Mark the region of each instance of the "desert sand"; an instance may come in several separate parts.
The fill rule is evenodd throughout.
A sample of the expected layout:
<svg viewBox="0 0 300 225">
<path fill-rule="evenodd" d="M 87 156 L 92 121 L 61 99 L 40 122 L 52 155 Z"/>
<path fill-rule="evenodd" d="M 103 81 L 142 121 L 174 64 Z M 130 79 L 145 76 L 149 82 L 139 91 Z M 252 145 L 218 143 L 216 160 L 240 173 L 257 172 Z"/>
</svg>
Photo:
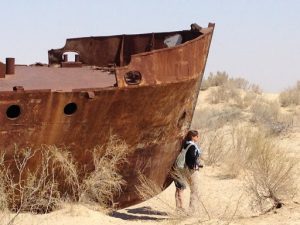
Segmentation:
<svg viewBox="0 0 300 225">
<path fill-rule="evenodd" d="M 217 166 L 205 166 L 200 172 L 199 184 L 200 194 L 200 209 L 196 216 L 174 216 L 175 202 L 174 195 L 175 191 L 175 187 L 173 183 L 164 191 L 151 199 L 137 205 L 108 214 L 101 210 L 93 208 L 83 204 L 67 203 L 60 209 L 45 215 L 33 215 L 29 213 L 22 213 L 16 217 L 14 224 L 25 225 L 60 225 L 83 224 L 91 225 L 106 224 L 111 224 L 115 225 L 120 224 L 179 224 L 237 224 L 252 225 L 256 224 L 291 225 L 300 225 L 300 200 L 299 185 L 297 193 L 292 200 L 285 202 L 282 208 L 274 210 L 262 215 L 252 210 L 249 203 L 249 195 L 244 191 L 243 184 L 239 177 L 233 178 L 225 178 L 220 176 L 222 168 Z M 299 123 L 295 123 L 288 134 L 282 135 L 278 137 L 280 146 L 286 149 L 287 153 L 299 160 L 300 158 L 300 128 Z M 210 106 L 206 99 L 209 92 L 200 92 L 199 102 L 197 109 L 208 107 Z M 15 215 L 13 214 L 3 213 L 1 225 L 7 224 L 7 220 Z M 189 194 L 189 189 L 184 192 L 184 203 L 186 208 L 188 208 Z M 300 184 L 300 166 L 298 162 L 295 178 L 297 183 Z M 263 94 L 263 97 L 272 100 L 278 98 L 278 94 Z M 225 107 L 221 103 L 213 107 L 221 107 Z M 292 110 L 299 110 L 299 107 Z"/>
</svg>

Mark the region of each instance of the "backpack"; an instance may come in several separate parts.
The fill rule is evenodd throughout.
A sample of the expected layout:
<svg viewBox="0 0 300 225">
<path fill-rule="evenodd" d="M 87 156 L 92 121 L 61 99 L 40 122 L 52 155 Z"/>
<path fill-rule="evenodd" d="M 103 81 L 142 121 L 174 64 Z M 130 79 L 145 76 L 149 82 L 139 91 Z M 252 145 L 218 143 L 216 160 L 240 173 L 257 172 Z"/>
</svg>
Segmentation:
<svg viewBox="0 0 300 225">
<path fill-rule="evenodd" d="M 183 148 L 176 159 L 175 163 L 175 167 L 181 169 L 183 169 L 185 166 L 185 161 L 186 153 L 190 146 L 194 144 L 190 143 L 186 148 Z"/>
</svg>

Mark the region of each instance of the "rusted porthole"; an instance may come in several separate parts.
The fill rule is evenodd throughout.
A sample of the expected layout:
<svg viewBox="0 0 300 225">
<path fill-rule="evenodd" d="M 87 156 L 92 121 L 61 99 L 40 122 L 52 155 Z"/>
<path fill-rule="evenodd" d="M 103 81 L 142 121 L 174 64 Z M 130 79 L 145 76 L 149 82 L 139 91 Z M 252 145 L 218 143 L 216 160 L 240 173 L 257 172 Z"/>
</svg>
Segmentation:
<svg viewBox="0 0 300 225">
<path fill-rule="evenodd" d="M 19 117 L 21 113 L 21 110 L 20 106 L 16 105 L 12 105 L 10 106 L 9 106 L 6 112 L 7 117 L 10 119 L 15 119 Z"/>
<path fill-rule="evenodd" d="M 64 114 L 68 115 L 72 115 L 73 114 L 77 111 L 77 107 L 76 103 L 71 102 L 73 103 L 68 103 L 64 108 Z"/>
<path fill-rule="evenodd" d="M 140 83 L 142 78 L 141 73 L 138 71 L 129 71 L 131 72 L 127 72 L 124 77 L 127 84 L 130 85 L 136 85 Z"/>
</svg>

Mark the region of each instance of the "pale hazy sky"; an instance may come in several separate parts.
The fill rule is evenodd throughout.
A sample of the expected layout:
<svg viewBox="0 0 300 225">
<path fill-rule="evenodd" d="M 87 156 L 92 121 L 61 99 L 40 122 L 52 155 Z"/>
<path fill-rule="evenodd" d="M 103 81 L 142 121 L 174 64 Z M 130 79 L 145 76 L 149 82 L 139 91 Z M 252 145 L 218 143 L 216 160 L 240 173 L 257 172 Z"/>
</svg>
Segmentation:
<svg viewBox="0 0 300 225">
<path fill-rule="evenodd" d="M 242 77 L 261 86 L 266 92 L 277 92 L 294 85 L 300 78 L 300 0 L 197 0 L 175 0 L 171 1 L 161 0 L 133 0 L 121 1 L 111 0 L 107 1 L 95 0 L 53 0 L 49 1 L 37 0 L 21 0 L 17 1 L 1 1 L 1 14 L 0 61 L 5 61 L 5 57 L 16 57 L 16 63 L 29 64 L 36 62 L 47 62 L 47 53 L 48 49 L 64 47 L 65 38 L 88 36 L 96 36 L 129 33 L 138 33 L 166 31 L 189 29 L 190 24 L 195 22 L 204 27 L 210 22 L 216 23 L 215 31 L 205 73 L 220 71 L 226 71 L 233 77 Z"/>
</svg>

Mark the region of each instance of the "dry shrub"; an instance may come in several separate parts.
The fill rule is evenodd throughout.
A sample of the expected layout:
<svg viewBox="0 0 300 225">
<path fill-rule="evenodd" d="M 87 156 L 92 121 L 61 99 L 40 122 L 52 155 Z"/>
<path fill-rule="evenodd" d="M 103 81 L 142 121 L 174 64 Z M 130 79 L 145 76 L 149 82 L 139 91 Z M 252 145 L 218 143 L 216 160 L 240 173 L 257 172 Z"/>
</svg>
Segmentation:
<svg viewBox="0 0 300 225">
<path fill-rule="evenodd" d="M 194 114 L 191 127 L 194 129 L 201 130 L 216 130 L 222 127 L 227 124 L 232 123 L 242 118 L 242 113 L 240 109 L 235 107 L 227 106 L 220 109 L 216 109 L 209 107 L 199 110 L 201 109 L 196 109 L 194 113 Z"/>
<path fill-rule="evenodd" d="M 5 156 L 4 154 L 0 154 L 0 211 L 2 211 L 6 210 L 8 206 L 7 199 L 7 194 L 5 190 L 5 174 L 4 157 Z"/>
<path fill-rule="evenodd" d="M 281 106 L 286 107 L 292 105 L 300 105 L 300 81 L 298 81 L 296 86 L 288 89 L 279 94 L 279 98 L 281 105 Z"/>
<path fill-rule="evenodd" d="M 237 108 L 244 109 L 252 105 L 257 98 L 258 94 L 252 91 L 242 91 L 242 90 L 235 87 L 232 83 L 229 82 L 224 85 L 217 88 L 215 88 L 211 90 L 211 94 L 208 96 L 208 100 L 211 104 L 226 103 Z"/>
<path fill-rule="evenodd" d="M 300 107 L 299 107 L 295 109 L 293 113 L 293 116 L 294 120 L 293 118 L 294 124 L 294 126 L 300 126 Z"/>
<path fill-rule="evenodd" d="M 20 212 L 45 213 L 50 212 L 56 208 L 64 201 L 81 201 L 98 202 L 102 206 L 112 206 L 114 196 L 121 191 L 121 186 L 126 183 L 118 172 L 118 166 L 126 161 L 127 145 L 115 136 L 111 136 L 108 144 L 104 147 L 96 147 L 93 152 L 94 164 L 95 170 L 86 177 L 79 179 L 77 166 L 71 154 L 68 150 L 59 148 L 51 145 L 44 145 L 34 151 L 30 148 L 18 149 L 16 145 L 12 156 L 14 160 L 6 161 L 4 152 L 1 153 L 0 160 L 0 210 L 9 208 L 11 210 L 17 212 L 16 217 Z"/>
<path fill-rule="evenodd" d="M 229 84 L 231 85 L 228 85 L 234 88 L 245 90 L 248 90 L 249 88 L 249 82 L 243 78 L 230 78 L 228 81 Z"/>
<path fill-rule="evenodd" d="M 126 143 L 115 136 L 110 136 L 109 141 L 106 146 L 99 146 L 94 148 L 93 155 L 93 161 L 95 170 L 88 175 L 83 181 L 82 191 L 80 201 L 91 203 L 95 202 L 100 204 L 104 208 L 110 207 L 114 207 L 114 197 L 121 192 L 122 186 L 126 184 L 119 172 L 119 166 L 126 163 L 126 156 L 128 152 L 128 147 Z"/>
<path fill-rule="evenodd" d="M 266 212 L 272 209 L 281 207 L 283 202 L 281 202 L 294 196 L 296 189 L 293 176 L 296 164 L 295 160 L 289 157 L 285 152 L 280 149 L 272 139 L 268 138 L 260 133 L 257 133 L 251 141 L 251 150 L 253 153 L 247 164 L 245 180 L 247 189 L 252 198 L 253 207 L 261 211 Z"/>
<path fill-rule="evenodd" d="M 63 183 L 65 190 L 68 190 L 68 192 L 62 192 L 63 196 L 61 196 L 69 199 L 67 200 L 78 200 L 78 197 L 81 189 L 78 174 L 78 167 L 71 153 L 66 149 L 59 148 L 55 146 L 51 145 L 42 145 L 43 158 L 50 158 L 52 164 L 51 167 L 54 168 L 55 173 L 59 175 L 59 179 L 63 179 Z"/>
<path fill-rule="evenodd" d="M 78 185 L 77 172 L 72 170 L 76 168 L 73 164 L 70 170 L 69 166 L 74 162 L 69 153 L 54 146 L 45 146 L 40 147 L 42 149 L 34 150 L 27 148 L 19 150 L 16 145 L 13 154 L 13 160 L 11 164 L 7 164 L 2 167 L 2 173 L 6 174 L 2 180 L 4 187 L 4 194 L 7 203 L 7 207 L 13 211 L 17 212 L 17 214 L 24 211 L 36 213 L 46 213 L 51 211 L 57 207 L 61 201 L 61 194 L 59 190 L 58 180 L 63 179 L 67 188 L 75 186 L 72 190 L 74 190 L 73 196 L 77 195 Z M 40 160 L 36 167 L 29 170 L 28 167 L 32 160 Z"/>
<path fill-rule="evenodd" d="M 243 125 L 238 126 L 232 126 L 230 132 L 231 139 L 228 144 L 229 146 L 224 157 L 224 162 L 222 165 L 223 170 L 222 173 L 224 178 L 235 178 L 241 174 L 252 156 L 251 147 L 251 139 L 256 131 L 253 127 L 247 127 Z"/>
<path fill-rule="evenodd" d="M 263 91 L 260 86 L 255 84 L 251 84 L 249 88 L 249 90 L 250 90 L 254 93 L 259 94 L 257 95 L 261 95 Z"/>
<path fill-rule="evenodd" d="M 276 101 L 269 101 L 262 99 L 258 99 L 251 107 L 250 111 L 252 112 L 251 122 L 261 125 L 271 134 L 277 135 L 288 130 L 288 129 L 292 127 L 293 123 L 293 119 L 292 116 L 282 114 L 280 111 L 280 106 L 278 102 Z"/>
<path fill-rule="evenodd" d="M 209 88 L 209 87 L 220 86 L 227 82 L 228 80 L 228 75 L 224 70 L 223 72 L 217 71 L 217 73 L 216 74 L 210 73 L 207 79 L 204 79 L 201 84 L 201 90 L 205 90 Z"/>
<path fill-rule="evenodd" d="M 232 145 L 224 161 L 224 165 L 223 176 L 230 178 L 234 178 L 241 174 L 245 182 L 248 191 L 252 198 L 253 208 L 259 210 L 266 211 L 278 207 L 282 207 L 282 199 L 288 199 L 295 194 L 295 188 L 293 176 L 295 167 L 295 161 L 288 156 L 285 152 L 278 148 L 275 141 L 266 133 L 261 129 L 241 126 L 239 127 L 234 127 L 232 131 Z"/>
<path fill-rule="evenodd" d="M 253 113 L 251 121 L 252 120 L 254 122 L 262 122 L 268 120 L 277 120 L 278 116 L 280 112 L 280 106 L 278 102 L 276 101 L 270 101 L 259 98 L 253 105 L 250 110 Z"/>
<path fill-rule="evenodd" d="M 258 94 L 252 91 L 247 91 L 243 97 L 243 100 L 241 104 L 240 103 L 240 108 L 245 109 L 252 105 L 253 103 L 254 105 L 254 103 L 258 97 Z"/>
<path fill-rule="evenodd" d="M 208 101 L 212 104 L 224 103 L 228 103 L 232 105 L 236 105 L 235 104 L 239 105 L 242 100 L 241 94 L 239 89 L 235 88 L 236 87 L 231 86 L 231 83 L 226 83 L 226 84 L 216 88 L 212 89 L 210 94 L 208 97 Z"/>
<path fill-rule="evenodd" d="M 54 168 L 49 168 L 50 157 L 47 151 L 43 156 L 39 165 L 35 170 L 29 171 L 27 168 L 29 164 L 30 159 L 34 157 L 37 151 L 27 148 L 20 150 L 16 147 L 14 153 L 14 165 L 17 169 L 17 174 L 14 174 L 14 172 L 9 170 L 7 176 L 7 185 L 9 185 L 9 189 L 7 189 L 8 197 L 10 204 L 10 208 L 14 211 L 18 212 L 25 211 L 42 213 L 44 212 L 48 212 L 55 208 L 59 202 L 60 194 L 59 196 L 57 181 L 56 183 L 54 172 Z M 15 180 L 15 175 L 16 177 L 16 183 Z M 53 172 L 53 174 L 49 173 Z"/>
<path fill-rule="evenodd" d="M 202 138 L 201 146 L 204 150 L 205 148 L 204 157 L 205 165 L 209 166 L 214 165 L 219 165 L 221 164 L 228 153 L 229 148 L 227 138 L 228 140 L 228 134 L 223 131 L 225 130 L 221 129 L 217 129 L 219 130 L 213 130 L 205 133 L 201 133 L 200 137 Z"/>
<path fill-rule="evenodd" d="M 153 181 L 149 179 L 143 174 L 140 171 L 138 174 L 139 185 L 136 186 L 137 193 L 143 200 L 147 200 L 151 198 L 156 196 L 162 192 L 163 188 L 157 184 Z M 163 200 L 161 199 L 159 198 L 159 200 Z M 165 203 L 164 201 L 161 202 Z M 169 203 L 168 206 L 170 206 Z"/>
<path fill-rule="evenodd" d="M 215 87 L 211 89 L 210 94 L 207 99 L 211 104 L 226 103 L 231 104 L 229 105 L 234 105 L 239 108 L 244 109 L 250 106 L 257 97 L 258 94 L 259 96 L 262 92 L 261 88 L 257 85 L 251 84 L 243 78 L 228 78 L 228 74 L 225 72 L 218 72 L 215 74 L 211 73 L 207 79 L 202 82 L 202 90 L 206 90 L 210 87 Z"/>
</svg>

